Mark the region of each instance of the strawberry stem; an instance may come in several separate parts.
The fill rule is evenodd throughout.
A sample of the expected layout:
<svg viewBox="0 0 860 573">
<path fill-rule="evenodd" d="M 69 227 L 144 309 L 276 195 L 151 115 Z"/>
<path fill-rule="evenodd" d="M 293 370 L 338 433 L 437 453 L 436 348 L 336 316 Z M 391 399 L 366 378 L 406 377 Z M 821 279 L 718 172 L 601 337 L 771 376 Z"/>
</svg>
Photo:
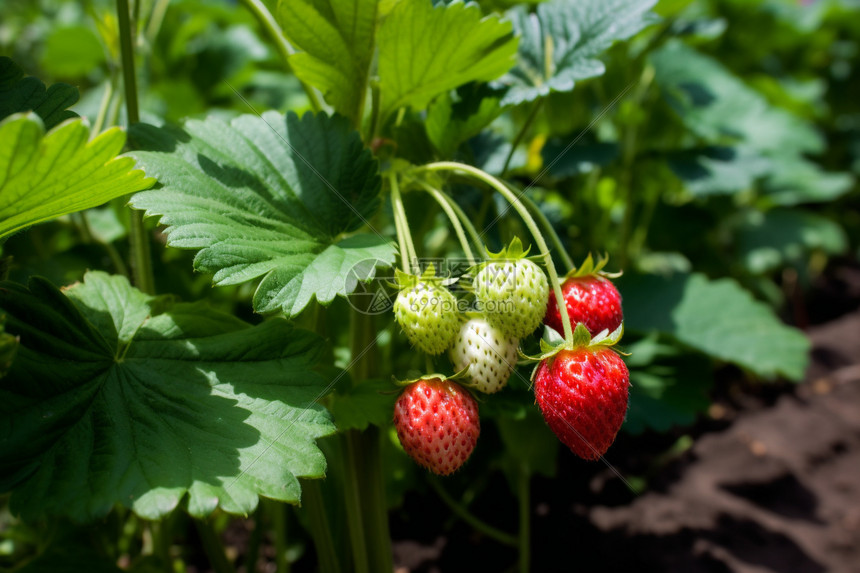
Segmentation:
<svg viewBox="0 0 860 573">
<path fill-rule="evenodd" d="M 549 277 L 560 311 L 566 340 L 572 340 L 573 330 L 556 269 L 549 248 L 534 219 L 516 194 L 501 181 L 482 170 L 469 165 L 456 162 L 435 162 L 419 168 L 426 171 L 459 171 L 487 184 L 500 193 L 520 215 L 536 242 L 539 250 L 543 254 Z"/>
<path fill-rule="evenodd" d="M 549 236 L 553 243 L 567 270 L 570 271 L 576 268 L 575 264 L 565 248 L 559 236 L 550 222 L 535 202 L 521 191 L 517 193 L 520 199 L 526 206 Z"/>
<path fill-rule="evenodd" d="M 128 0 L 117 0 L 116 4 L 123 77 L 128 125 L 130 126 L 139 122 L 139 113 L 136 83 L 134 52 L 134 31 L 132 27 Z M 130 225 L 129 240 L 131 251 L 132 272 L 135 286 L 146 294 L 155 294 L 155 285 L 151 259 L 149 239 L 143 220 L 143 212 L 130 208 Z"/>
<path fill-rule="evenodd" d="M 424 181 L 419 181 L 419 185 L 429 193 L 439 205 L 445 213 L 451 223 L 462 249 L 470 264 L 474 264 L 476 260 L 465 234 L 462 224 L 447 199 L 441 192 Z"/>
<path fill-rule="evenodd" d="M 408 273 L 413 267 L 413 263 L 417 268 L 417 256 L 410 231 L 408 221 L 400 192 L 396 174 L 392 172 L 389 175 L 389 179 L 391 191 L 391 197 L 395 226 L 397 231 L 402 270 Z M 416 267 L 414 272 L 419 272 Z"/>
</svg>

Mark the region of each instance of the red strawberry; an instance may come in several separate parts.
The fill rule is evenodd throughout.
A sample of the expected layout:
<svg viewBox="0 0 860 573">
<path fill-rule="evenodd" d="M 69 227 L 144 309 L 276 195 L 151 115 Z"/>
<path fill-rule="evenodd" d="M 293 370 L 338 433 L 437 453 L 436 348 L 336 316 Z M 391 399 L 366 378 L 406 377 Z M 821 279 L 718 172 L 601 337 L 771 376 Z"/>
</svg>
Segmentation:
<svg viewBox="0 0 860 573">
<path fill-rule="evenodd" d="M 439 475 L 448 475 L 460 468 L 470 455 L 476 444 L 480 429 L 477 403 L 471 395 L 457 384 L 440 378 L 418 380 L 406 387 L 396 402 L 394 412 L 394 424 L 400 441 L 404 449 L 416 463 Z"/>
<path fill-rule="evenodd" d="M 593 337 L 605 329 L 612 333 L 619 327 L 623 318 L 621 303 L 621 295 L 610 280 L 600 275 L 572 276 L 562 284 L 562 289 L 572 326 L 582 322 Z M 555 296 L 550 292 L 544 323 L 559 332 L 563 332 L 562 320 Z"/>
<path fill-rule="evenodd" d="M 541 362 L 537 368 L 535 376 L 535 397 L 546 421 L 557 437 L 577 455 L 588 460 L 595 460 L 604 454 L 612 443 L 624 420 L 628 404 L 629 372 L 621 357 L 607 346 L 596 346 L 563 350 Z"/>
</svg>

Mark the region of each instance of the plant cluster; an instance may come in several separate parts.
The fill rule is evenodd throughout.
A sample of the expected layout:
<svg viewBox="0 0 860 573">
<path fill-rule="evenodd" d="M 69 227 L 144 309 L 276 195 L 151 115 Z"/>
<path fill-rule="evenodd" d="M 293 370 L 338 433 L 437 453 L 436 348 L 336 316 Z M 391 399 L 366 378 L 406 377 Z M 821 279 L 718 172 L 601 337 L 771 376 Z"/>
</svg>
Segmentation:
<svg viewBox="0 0 860 573">
<path fill-rule="evenodd" d="M 716 368 L 751 379 L 802 379 L 810 345 L 805 335 L 782 320 L 787 308 L 802 319 L 801 290 L 823 272 L 829 259 L 856 248 L 860 225 L 853 205 L 860 154 L 851 94 L 856 92 L 857 9 L 846 0 L 791 6 L 780 0 L 550 0 L 539 3 L 408 0 L 70 1 L 13 4 L 0 27 L 0 444 L 0 535 L 11 522 L 17 538 L 0 544 L 0 560 L 54 571 L 69 547 L 77 548 L 70 567 L 182 569 L 194 550 L 178 546 L 181 533 L 194 526 L 211 567 L 221 573 L 233 568 L 217 537 L 240 515 L 271 532 L 279 570 L 304 557 L 325 573 L 391 571 L 389 510 L 426 485 L 458 516 L 499 543 L 517 547 L 521 571 L 530 567 L 531 480 L 556 476 L 559 442 L 587 461 L 603 457 L 622 429 L 633 435 L 687 425 L 707 411 Z M 481 521 L 466 505 L 501 473 L 518 502 L 516 536 Z M 240 559 L 253 568 L 265 539 L 257 532 Z M 105 525 L 81 543 L 81 522 Z M 773 46 L 760 42 L 763 28 L 780 36 Z M 783 64 L 800 61 L 796 78 Z"/>
</svg>

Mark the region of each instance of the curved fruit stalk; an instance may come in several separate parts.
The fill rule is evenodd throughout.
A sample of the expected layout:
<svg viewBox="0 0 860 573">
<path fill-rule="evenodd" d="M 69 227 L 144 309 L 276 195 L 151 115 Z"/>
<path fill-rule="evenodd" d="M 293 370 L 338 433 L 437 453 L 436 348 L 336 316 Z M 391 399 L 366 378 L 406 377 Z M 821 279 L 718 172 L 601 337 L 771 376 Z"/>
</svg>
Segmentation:
<svg viewBox="0 0 860 573">
<path fill-rule="evenodd" d="M 582 266 L 568 274 L 561 288 L 570 319 L 573 324 L 583 323 L 591 335 L 595 336 L 604 331 L 613 333 L 623 322 L 623 314 L 620 293 L 609 278 L 619 276 L 601 272 L 608 259 L 600 259 L 595 265 L 590 254 Z M 561 333 L 563 326 L 558 304 L 554 297 L 550 297 L 543 323 Z"/>
</svg>

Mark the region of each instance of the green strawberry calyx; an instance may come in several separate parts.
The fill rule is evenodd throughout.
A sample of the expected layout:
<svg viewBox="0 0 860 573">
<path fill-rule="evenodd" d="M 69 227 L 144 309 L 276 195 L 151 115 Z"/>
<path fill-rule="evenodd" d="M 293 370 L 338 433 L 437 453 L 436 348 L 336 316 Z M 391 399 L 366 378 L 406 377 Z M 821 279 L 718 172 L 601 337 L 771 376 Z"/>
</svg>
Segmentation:
<svg viewBox="0 0 860 573">
<path fill-rule="evenodd" d="M 591 276 L 597 276 L 612 279 L 622 276 L 623 272 L 611 273 L 603 270 L 609 260 L 608 254 L 598 255 L 596 262 L 590 252 L 586 258 L 580 266 L 572 269 L 565 275 L 565 279 L 570 278 L 579 278 Z"/>
<path fill-rule="evenodd" d="M 416 287 L 422 283 L 428 286 L 445 286 L 446 278 L 436 276 L 435 266 L 431 263 L 424 270 L 420 275 L 411 274 L 396 268 L 395 275 L 395 282 L 390 285 L 399 290 L 405 290 Z"/>
<path fill-rule="evenodd" d="M 476 273 L 487 266 L 496 262 L 504 262 L 521 260 L 525 259 L 540 264 L 544 263 L 544 256 L 541 254 L 528 256 L 531 246 L 524 250 L 521 240 L 515 236 L 507 247 L 503 247 L 500 251 L 495 253 L 485 246 L 485 250 L 487 255 L 487 260 L 481 262 L 473 266 L 470 270 L 472 273 Z"/>
<path fill-rule="evenodd" d="M 606 329 L 592 337 L 583 323 L 577 323 L 571 340 L 565 340 L 563 336 L 549 326 L 545 327 L 544 334 L 540 341 L 541 353 L 536 356 L 528 356 L 520 350 L 520 357 L 531 363 L 543 361 L 555 355 L 564 350 L 574 350 L 584 348 L 594 351 L 604 348 L 610 348 L 614 351 L 625 356 L 629 355 L 616 347 L 623 335 L 624 327 L 623 323 L 611 333 Z"/>
</svg>

